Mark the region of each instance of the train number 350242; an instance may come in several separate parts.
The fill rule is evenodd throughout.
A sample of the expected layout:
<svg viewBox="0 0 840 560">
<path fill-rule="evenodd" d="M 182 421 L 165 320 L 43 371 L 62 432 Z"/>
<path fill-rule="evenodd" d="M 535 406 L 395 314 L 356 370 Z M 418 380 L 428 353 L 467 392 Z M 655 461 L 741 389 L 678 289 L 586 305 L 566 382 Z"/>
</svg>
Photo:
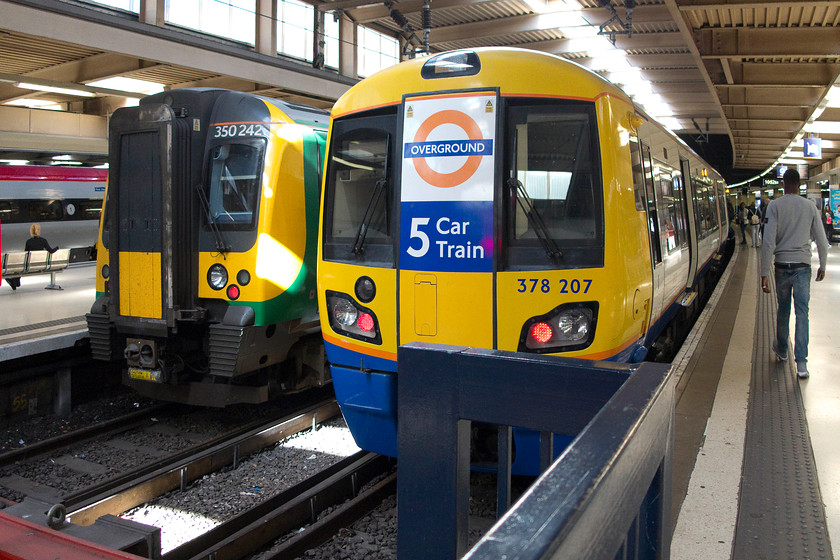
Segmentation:
<svg viewBox="0 0 840 560">
<path fill-rule="evenodd" d="M 265 126 L 258 124 L 238 123 L 240 124 L 233 124 L 217 125 L 213 127 L 214 129 L 213 137 L 216 138 L 235 137 L 248 136 L 267 136 L 267 130 Z"/>
<path fill-rule="evenodd" d="M 537 279 L 533 278 L 527 279 L 517 279 L 519 286 L 516 292 L 523 293 L 533 293 L 537 292 L 548 293 L 552 292 L 552 282 L 548 279 Z M 575 279 L 571 280 L 561 279 L 559 282 L 559 293 L 564 294 L 583 294 L 587 293 L 592 283 L 592 279 L 585 279 L 581 280 Z"/>
</svg>

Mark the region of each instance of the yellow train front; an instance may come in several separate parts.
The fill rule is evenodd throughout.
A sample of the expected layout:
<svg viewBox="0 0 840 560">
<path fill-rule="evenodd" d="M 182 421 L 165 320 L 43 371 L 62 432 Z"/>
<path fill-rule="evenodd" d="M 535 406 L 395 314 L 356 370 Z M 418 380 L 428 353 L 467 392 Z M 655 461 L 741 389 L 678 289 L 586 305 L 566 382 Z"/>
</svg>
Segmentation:
<svg viewBox="0 0 840 560">
<path fill-rule="evenodd" d="M 690 313 L 727 236 L 721 223 L 724 183 L 679 139 L 645 116 L 619 88 L 579 66 L 550 55 L 513 49 L 490 48 L 453 52 L 403 63 L 374 75 L 349 90 L 333 107 L 322 205 L 318 281 L 323 333 L 337 397 L 358 445 L 369 450 L 396 456 L 396 351 L 400 344 L 418 341 L 603 360 L 638 361 L 667 347 Z M 517 449 L 525 449 L 526 436 L 517 434 Z M 524 473 L 534 467 L 515 463 L 514 469 Z"/>
<path fill-rule="evenodd" d="M 328 382 L 318 320 L 316 296 L 316 241 L 321 173 L 328 120 L 326 111 L 243 93 L 207 88 L 172 90 L 143 99 L 138 107 L 119 109 L 111 118 L 109 136 L 109 185 L 101 223 L 97 268 L 97 300 L 87 317 L 93 357 L 103 360 L 124 360 L 124 382 L 142 394 L 160 399 L 209 406 L 265 401 L 280 392 L 293 392 Z"/>
</svg>

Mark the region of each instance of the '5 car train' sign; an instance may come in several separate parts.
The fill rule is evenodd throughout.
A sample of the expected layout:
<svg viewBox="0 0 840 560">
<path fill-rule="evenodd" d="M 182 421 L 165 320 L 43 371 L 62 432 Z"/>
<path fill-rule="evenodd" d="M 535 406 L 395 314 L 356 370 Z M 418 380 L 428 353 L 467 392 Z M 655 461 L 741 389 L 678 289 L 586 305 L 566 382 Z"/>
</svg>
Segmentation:
<svg viewBox="0 0 840 560">
<path fill-rule="evenodd" d="M 409 270 L 471 272 L 490 272 L 493 268 L 493 217 L 494 161 L 497 98 L 495 92 L 470 92 L 408 98 L 405 102 L 404 120 L 401 210 L 401 268 Z"/>
</svg>

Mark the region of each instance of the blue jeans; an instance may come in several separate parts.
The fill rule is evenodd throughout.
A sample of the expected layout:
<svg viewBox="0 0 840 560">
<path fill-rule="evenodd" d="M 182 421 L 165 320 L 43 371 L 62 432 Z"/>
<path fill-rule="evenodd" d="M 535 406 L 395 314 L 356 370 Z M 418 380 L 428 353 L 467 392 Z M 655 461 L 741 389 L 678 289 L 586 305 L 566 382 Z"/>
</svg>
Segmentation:
<svg viewBox="0 0 840 560">
<path fill-rule="evenodd" d="M 809 308 L 811 273 L 811 266 L 789 269 L 775 267 L 775 280 L 778 303 L 777 318 L 777 344 L 780 351 L 787 352 L 789 336 L 789 322 L 792 298 L 795 315 L 794 352 L 795 363 L 803 366 L 807 363 L 809 334 Z"/>
</svg>

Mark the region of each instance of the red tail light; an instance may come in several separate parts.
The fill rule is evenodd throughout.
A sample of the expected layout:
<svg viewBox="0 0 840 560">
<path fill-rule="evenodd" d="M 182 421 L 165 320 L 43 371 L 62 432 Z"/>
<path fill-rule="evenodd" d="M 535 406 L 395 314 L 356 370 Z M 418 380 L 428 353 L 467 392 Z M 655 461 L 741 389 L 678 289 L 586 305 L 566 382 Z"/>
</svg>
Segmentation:
<svg viewBox="0 0 840 560">
<path fill-rule="evenodd" d="M 372 317 L 369 313 L 361 313 L 358 318 L 357 321 L 358 326 L 364 331 L 369 332 L 373 331 L 375 327 L 375 323 Z"/>
<path fill-rule="evenodd" d="M 549 324 L 545 322 L 539 322 L 532 325 L 531 330 L 531 335 L 533 339 L 540 343 L 546 343 L 552 338 L 553 334 L 553 330 Z"/>
</svg>

